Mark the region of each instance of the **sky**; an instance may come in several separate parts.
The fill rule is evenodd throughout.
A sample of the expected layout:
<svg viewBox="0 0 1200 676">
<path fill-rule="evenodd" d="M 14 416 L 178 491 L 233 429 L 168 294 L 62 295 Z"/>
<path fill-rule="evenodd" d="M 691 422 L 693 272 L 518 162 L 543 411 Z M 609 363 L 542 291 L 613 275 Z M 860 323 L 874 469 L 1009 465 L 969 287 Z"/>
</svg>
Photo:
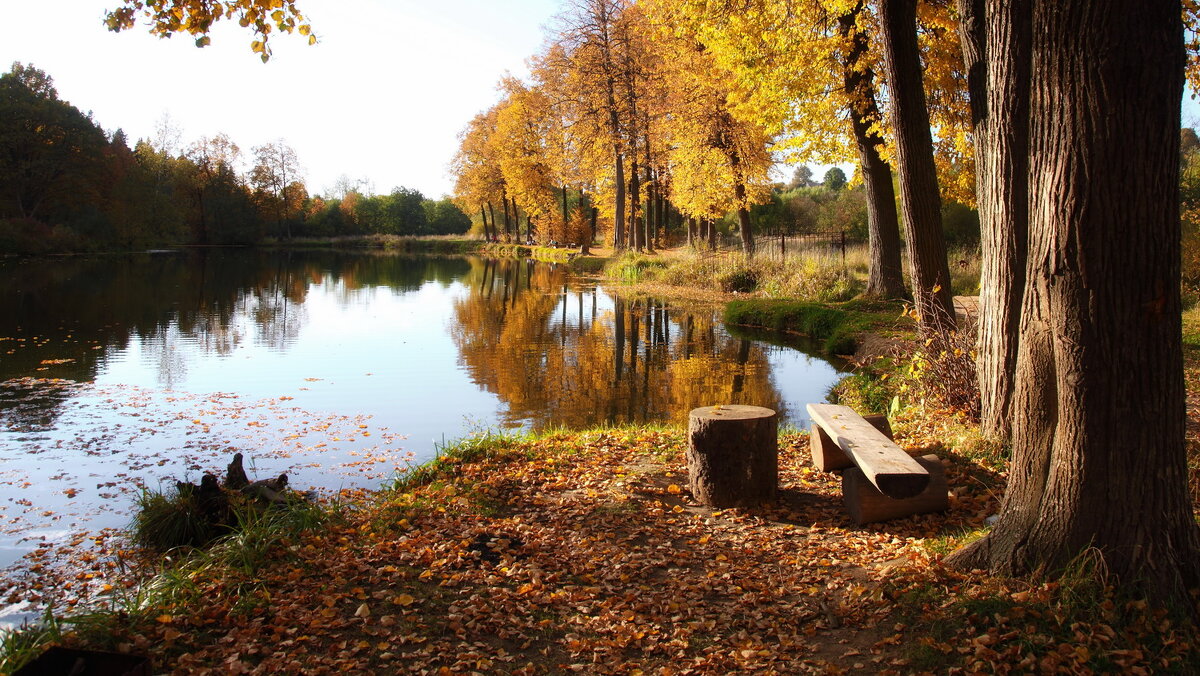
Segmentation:
<svg viewBox="0 0 1200 676">
<path fill-rule="evenodd" d="M 61 0 L 37 2 L 0 0 L 0 70 L 17 61 L 38 67 L 54 78 L 60 97 L 92 115 L 107 132 L 121 127 L 130 139 L 155 138 L 164 121 L 179 132 L 180 147 L 223 131 L 249 156 L 251 147 L 281 139 L 297 151 L 310 193 L 328 193 L 340 175 L 363 182 L 361 189 L 383 194 L 403 185 L 435 198 L 453 191 L 447 167 L 458 146 L 457 136 L 473 116 L 498 100 L 496 84 L 506 71 L 526 76 L 526 60 L 543 47 L 546 26 L 560 9 L 560 0 L 297 0 L 321 42 L 311 48 L 301 36 L 273 35 L 274 57 L 265 65 L 250 49 L 251 33 L 232 22 L 218 22 L 211 45 L 201 50 L 184 34 L 164 41 L 142 28 L 113 35 L 102 25 L 104 10 L 118 6 L 119 0 Z M 1184 96 L 1183 125 L 1200 127 L 1200 103 Z M 776 178 L 787 181 L 793 169 L 779 167 Z M 813 172 L 819 180 L 828 167 L 819 165 Z"/>
<path fill-rule="evenodd" d="M 527 75 L 526 59 L 539 51 L 544 41 L 543 28 L 559 10 L 561 0 L 296 0 L 320 41 L 311 48 L 300 35 L 272 35 L 273 58 L 265 65 L 250 49 L 251 33 L 234 22 L 218 22 L 210 46 L 199 50 L 185 34 L 165 40 L 151 36 L 145 28 L 113 34 L 102 25 L 104 10 L 118 6 L 120 0 L 56 0 L 52 2 L 0 1 L 0 71 L 16 61 L 36 66 L 53 77 L 60 98 L 87 112 L 108 132 L 121 127 L 131 140 L 154 137 L 165 116 L 180 132 L 181 146 L 223 131 L 249 156 L 251 147 L 281 139 L 295 149 L 306 171 L 308 191 L 324 194 L 342 173 L 381 194 L 401 185 L 435 198 L 453 190 L 447 167 L 458 146 L 457 135 L 475 114 L 490 107 L 498 98 L 495 86 L 505 71 Z"/>
</svg>

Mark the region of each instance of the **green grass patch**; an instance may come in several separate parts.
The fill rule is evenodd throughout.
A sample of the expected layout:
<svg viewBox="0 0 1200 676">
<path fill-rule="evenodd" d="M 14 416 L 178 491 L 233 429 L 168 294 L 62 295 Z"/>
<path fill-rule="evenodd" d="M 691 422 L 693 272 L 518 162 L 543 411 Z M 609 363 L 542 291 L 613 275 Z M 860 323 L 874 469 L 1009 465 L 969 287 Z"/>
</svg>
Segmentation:
<svg viewBox="0 0 1200 676">
<path fill-rule="evenodd" d="M 487 457 L 493 457 L 502 452 L 507 451 L 515 444 L 528 439 L 528 435 L 506 433 L 502 434 L 487 431 L 472 434 L 444 446 L 436 446 L 434 458 L 426 462 L 411 466 L 403 470 L 388 484 L 384 486 L 384 491 L 401 492 L 440 481 L 444 481 L 458 476 L 460 464 L 476 462 Z"/>
<path fill-rule="evenodd" d="M 631 252 L 627 252 L 611 260 L 604 269 L 605 276 L 612 280 L 630 283 L 657 281 L 661 272 L 667 268 L 669 264 L 666 259 Z"/>
<path fill-rule="evenodd" d="M 893 326 L 899 311 L 898 305 L 873 302 L 861 304 L 855 301 L 838 305 L 810 302 L 758 299 L 732 301 L 725 307 L 724 322 L 732 324 L 761 327 L 775 330 L 796 332 L 821 340 L 823 351 L 834 354 L 853 354 L 857 345 L 857 335 L 867 331 Z M 886 315 L 877 308 L 890 308 Z"/>
</svg>

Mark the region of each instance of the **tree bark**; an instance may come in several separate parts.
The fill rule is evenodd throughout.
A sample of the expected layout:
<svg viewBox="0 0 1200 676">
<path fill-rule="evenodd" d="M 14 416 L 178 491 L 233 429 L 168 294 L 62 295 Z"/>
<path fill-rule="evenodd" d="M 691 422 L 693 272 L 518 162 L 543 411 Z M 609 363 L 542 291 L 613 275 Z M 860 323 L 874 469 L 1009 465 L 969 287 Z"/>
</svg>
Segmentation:
<svg viewBox="0 0 1200 676">
<path fill-rule="evenodd" d="M 985 435 L 1006 440 L 1010 436 L 1014 375 L 1020 335 L 1020 308 L 1025 278 L 1029 199 L 1028 186 L 1031 0 L 959 0 L 961 32 L 974 127 L 978 202 L 981 227 L 982 268 L 981 273 L 977 371 L 981 394 L 981 428 Z M 989 60 L 987 54 L 1008 54 L 1009 58 Z"/>
<path fill-rule="evenodd" d="M 915 0 L 879 0 L 882 51 L 892 93 L 891 114 L 895 137 L 894 149 L 897 161 L 914 301 L 919 317 L 918 322 L 923 334 L 953 330 L 955 318 L 940 211 L 941 205 L 934 160 L 929 116 L 923 85 L 923 76 L 916 30 Z"/>
<path fill-rule="evenodd" d="M 1123 3 L 1086 0 L 1044 0 L 1035 4 L 1030 32 L 1032 58 L 1029 139 L 1029 240 L 1013 413 L 1013 459 L 999 520 L 989 535 L 949 558 L 954 565 L 1012 575 L 1061 569 L 1089 551 L 1118 582 L 1160 604 L 1187 603 L 1187 590 L 1200 584 L 1200 532 L 1192 514 L 1184 439 L 1185 406 L 1180 319 L 1179 125 L 1184 59 L 1180 2 L 1168 0 Z M 1022 58 L 1008 52 L 988 53 L 988 61 Z"/>
<path fill-rule="evenodd" d="M 881 117 L 876 100 L 873 71 L 862 63 L 869 46 L 867 34 L 858 27 L 857 21 L 862 9 L 861 2 L 852 11 L 838 18 L 842 35 L 850 40 L 850 48 L 843 63 L 843 77 L 846 89 L 852 100 L 850 112 L 852 130 L 860 160 L 868 210 L 868 238 L 869 256 L 868 279 L 864 295 L 894 300 L 905 296 L 898 221 L 891 168 L 878 152 L 884 145 L 883 137 L 871 127 Z"/>
</svg>

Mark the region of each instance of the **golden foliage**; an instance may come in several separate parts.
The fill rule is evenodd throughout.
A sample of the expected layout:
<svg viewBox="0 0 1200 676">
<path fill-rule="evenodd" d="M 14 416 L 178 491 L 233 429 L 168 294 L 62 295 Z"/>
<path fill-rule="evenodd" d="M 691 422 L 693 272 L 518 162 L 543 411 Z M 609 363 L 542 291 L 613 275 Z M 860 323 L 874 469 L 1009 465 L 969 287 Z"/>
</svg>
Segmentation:
<svg viewBox="0 0 1200 676">
<path fill-rule="evenodd" d="M 122 5 L 107 12 L 105 22 L 107 27 L 114 32 L 133 28 L 140 17 L 148 22 L 152 34 L 167 37 L 177 33 L 186 33 L 197 37 L 196 43 L 200 48 L 212 42 L 208 35 L 214 23 L 223 19 L 236 20 L 242 28 L 250 28 L 255 38 L 250 44 L 252 52 L 260 54 L 264 63 L 270 59 L 269 35 L 275 30 L 289 34 L 296 32 L 307 38 L 310 45 L 318 41 L 311 28 L 293 0 L 122 0 Z"/>
</svg>

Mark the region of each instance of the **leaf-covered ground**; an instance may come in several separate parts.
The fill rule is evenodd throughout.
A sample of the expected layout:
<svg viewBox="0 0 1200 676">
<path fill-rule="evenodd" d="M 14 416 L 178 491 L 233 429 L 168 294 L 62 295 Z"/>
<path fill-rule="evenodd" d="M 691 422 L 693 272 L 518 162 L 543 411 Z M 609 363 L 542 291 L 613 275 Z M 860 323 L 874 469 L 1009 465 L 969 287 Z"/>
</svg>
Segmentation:
<svg viewBox="0 0 1200 676">
<path fill-rule="evenodd" d="M 340 525 L 317 530 L 273 552 L 273 563 L 252 578 L 227 570 L 207 569 L 188 580 L 196 588 L 175 606 L 159 606 L 108 626 L 113 647 L 152 655 L 158 671 L 181 673 L 733 673 L 912 673 L 926 670 L 999 673 L 1185 672 L 1194 666 L 1194 637 L 1179 631 L 1165 615 L 1114 598 L 1110 590 L 1059 581 L 1034 583 L 950 575 L 938 566 L 938 556 L 993 513 L 1002 476 L 944 450 L 953 506 L 948 512 L 858 528 L 843 513 L 838 478 L 810 467 L 806 436 L 785 436 L 780 450 L 781 496 L 777 506 L 764 510 L 714 510 L 697 506 L 688 494 L 682 433 L 642 429 L 551 435 L 534 440 L 496 442 L 472 461 L 444 461 L 430 481 L 408 489 L 361 495 Z M 916 429 L 908 445 L 923 444 Z"/>
</svg>

